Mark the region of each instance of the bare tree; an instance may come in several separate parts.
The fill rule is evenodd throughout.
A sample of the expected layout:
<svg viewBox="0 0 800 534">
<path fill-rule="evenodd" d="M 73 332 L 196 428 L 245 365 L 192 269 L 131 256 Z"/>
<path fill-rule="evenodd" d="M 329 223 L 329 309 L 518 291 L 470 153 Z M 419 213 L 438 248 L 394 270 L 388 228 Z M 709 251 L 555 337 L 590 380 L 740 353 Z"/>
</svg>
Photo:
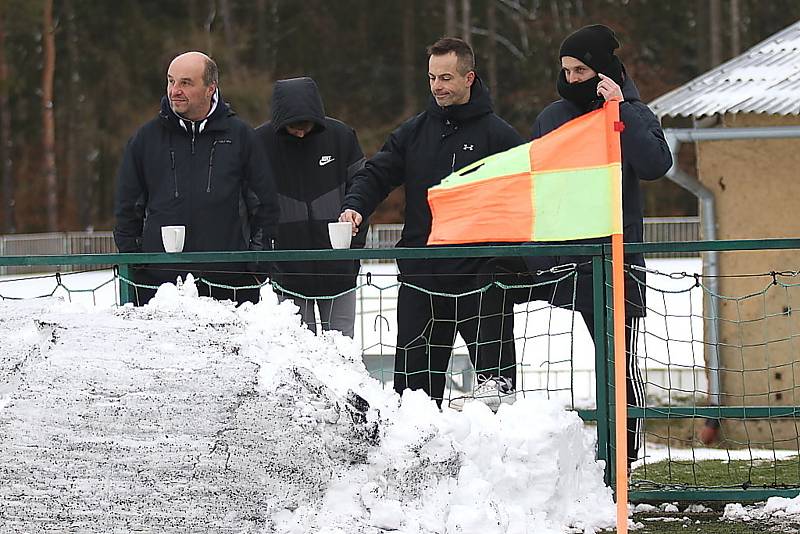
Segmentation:
<svg viewBox="0 0 800 534">
<path fill-rule="evenodd" d="M 456 36 L 456 0 L 445 0 L 445 35 L 450 36 Z"/>
<path fill-rule="evenodd" d="M 229 0 L 219 0 L 220 9 L 221 13 L 224 37 L 227 51 L 227 68 L 228 72 L 237 72 L 237 54 L 236 41 L 234 37 L 235 28 L 235 24 Z"/>
<path fill-rule="evenodd" d="M 471 0 L 462 0 L 462 36 L 463 40 L 472 45 L 471 18 Z"/>
<path fill-rule="evenodd" d="M 403 29 L 402 76 L 403 102 L 403 116 L 411 116 L 416 110 L 415 83 L 416 78 L 414 61 L 415 57 L 415 27 L 414 22 L 416 7 L 414 0 L 406 0 L 403 9 Z"/>
<path fill-rule="evenodd" d="M 722 47 L 721 24 L 721 5 L 720 0 L 709 0 L 709 11 L 710 55 L 711 66 L 714 67 L 722 63 Z"/>
<path fill-rule="evenodd" d="M 270 5 L 271 27 L 270 37 L 269 41 L 270 45 L 270 56 L 269 67 L 272 77 L 274 77 L 277 70 L 277 64 L 278 52 L 280 44 L 280 35 L 277 29 L 281 27 L 281 22 L 279 8 L 279 0 L 271 0 Z"/>
<path fill-rule="evenodd" d="M 520 4 L 519 0 L 499 0 L 499 6 L 515 24 L 519 32 L 520 44 L 520 50 L 524 55 L 528 55 L 530 51 L 530 47 L 528 35 L 528 22 L 536 20 L 537 16 L 536 11 L 538 7 L 534 5 L 531 11 Z M 558 10 L 556 5 L 556 16 Z"/>
<path fill-rule="evenodd" d="M 53 0 L 44 0 L 43 19 L 43 31 L 42 35 L 43 47 L 42 96 L 42 111 L 43 131 L 42 135 L 43 155 L 43 172 L 46 189 L 47 225 L 49 231 L 58 231 L 58 185 L 55 152 L 55 140 L 54 95 L 54 80 L 56 56 L 53 16 Z"/>
<path fill-rule="evenodd" d="M 556 30 L 555 34 L 560 34 L 564 33 L 561 22 L 561 17 L 559 7 L 559 0 L 551 0 L 550 4 L 551 10 L 551 15 L 555 30 Z"/>
<path fill-rule="evenodd" d="M 495 0 L 489 0 L 487 3 L 487 30 L 488 34 L 487 51 L 487 73 L 490 92 L 495 102 L 498 102 L 497 64 L 497 28 L 496 5 Z"/>
<path fill-rule="evenodd" d="M 738 56 L 741 52 L 741 21 L 740 0 L 730 0 L 730 11 L 731 53 L 732 57 Z"/>
<path fill-rule="evenodd" d="M 206 48 L 205 53 L 212 57 L 213 54 L 213 42 L 212 35 L 213 25 L 216 19 L 217 13 L 216 4 L 216 0 L 209 0 L 208 7 L 208 13 L 205 22 L 204 27 L 206 34 Z"/>
<path fill-rule="evenodd" d="M 0 12 L 0 156 L 2 160 L 3 220 L 3 231 L 10 233 L 15 232 L 14 204 L 15 204 L 13 172 L 11 153 L 12 149 L 11 136 L 11 122 L 10 118 L 11 112 L 9 101 L 9 80 L 7 56 L 5 41 L 5 17 Z"/>
</svg>

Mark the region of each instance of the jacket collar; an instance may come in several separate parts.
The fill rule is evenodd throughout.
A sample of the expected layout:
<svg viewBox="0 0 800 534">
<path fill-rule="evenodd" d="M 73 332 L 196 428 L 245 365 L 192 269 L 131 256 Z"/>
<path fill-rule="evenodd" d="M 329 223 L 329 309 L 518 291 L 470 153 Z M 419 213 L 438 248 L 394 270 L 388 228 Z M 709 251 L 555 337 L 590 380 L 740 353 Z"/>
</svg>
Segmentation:
<svg viewBox="0 0 800 534">
<path fill-rule="evenodd" d="M 222 98 L 218 88 L 212 97 L 211 107 L 206 117 L 199 121 L 191 121 L 174 112 L 169 104 L 169 101 L 166 95 L 162 97 L 161 104 L 160 117 L 168 123 L 178 127 L 188 133 L 194 133 L 199 134 L 206 130 L 218 129 L 222 129 L 221 119 L 235 114 L 227 103 Z"/>
<path fill-rule="evenodd" d="M 444 120 L 449 120 L 457 122 L 462 122 L 488 114 L 493 112 L 490 96 L 488 91 L 480 78 L 476 75 L 475 80 L 470 91 L 470 98 L 468 102 L 464 104 L 442 107 L 438 105 L 431 94 L 428 106 L 428 112 L 435 116 L 440 117 Z"/>
</svg>

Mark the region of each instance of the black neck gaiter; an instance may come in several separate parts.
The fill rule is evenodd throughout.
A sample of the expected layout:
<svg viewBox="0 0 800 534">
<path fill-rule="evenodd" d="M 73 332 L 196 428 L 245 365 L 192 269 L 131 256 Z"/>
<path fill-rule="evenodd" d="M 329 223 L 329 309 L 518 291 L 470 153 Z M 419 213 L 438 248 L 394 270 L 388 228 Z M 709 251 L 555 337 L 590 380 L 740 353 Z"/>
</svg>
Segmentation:
<svg viewBox="0 0 800 534">
<path fill-rule="evenodd" d="M 596 76 L 585 81 L 577 83 L 568 83 L 565 76 L 565 72 L 561 70 L 558 76 L 557 83 L 557 91 L 561 97 L 575 104 L 583 110 L 588 110 L 594 107 L 595 101 L 602 98 L 597 95 L 597 87 L 601 80 Z"/>
<path fill-rule="evenodd" d="M 603 102 L 603 98 L 597 95 L 597 87 L 601 80 L 599 75 L 583 82 L 570 84 L 566 81 L 565 73 L 562 69 L 559 73 L 557 81 L 557 91 L 561 97 L 574 103 L 582 109 L 587 110 L 593 109 L 599 107 L 597 101 Z M 622 88 L 625 78 L 624 71 L 624 67 L 617 57 L 613 56 L 611 62 L 599 71 L 608 76 Z"/>
</svg>

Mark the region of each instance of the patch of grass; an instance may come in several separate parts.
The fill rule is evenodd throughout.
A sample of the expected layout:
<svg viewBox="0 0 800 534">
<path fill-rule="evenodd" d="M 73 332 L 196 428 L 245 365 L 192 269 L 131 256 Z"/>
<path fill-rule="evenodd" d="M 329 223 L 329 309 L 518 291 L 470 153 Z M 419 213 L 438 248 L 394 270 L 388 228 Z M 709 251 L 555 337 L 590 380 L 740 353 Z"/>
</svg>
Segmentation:
<svg viewBox="0 0 800 534">
<path fill-rule="evenodd" d="M 797 533 L 795 527 L 787 525 L 770 525 L 759 522 L 731 522 L 719 520 L 719 516 L 710 517 L 706 514 L 695 515 L 691 514 L 637 514 L 633 519 L 638 523 L 642 524 L 644 528 L 628 531 L 637 534 L 755 534 L 778 533 Z M 616 530 L 606 532 L 616 534 Z M 667 518 L 672 520 L 663 520 Z"/>
<path fill-rule="evenodd" d="M 701 488 L 724 487 L 738 488 L 757 487 L 796 487 L 800 485 L 800 457 L 796 456 L 783 460 L 733 460 L 729 461 L 711 460 L 704 460 L 696 462 L 681 460 L 667 460 L 646 464 L 634 470 L 631 477 L 631 488 L 647 489 L 664 485 L 676 485 Z"/>
</svg>

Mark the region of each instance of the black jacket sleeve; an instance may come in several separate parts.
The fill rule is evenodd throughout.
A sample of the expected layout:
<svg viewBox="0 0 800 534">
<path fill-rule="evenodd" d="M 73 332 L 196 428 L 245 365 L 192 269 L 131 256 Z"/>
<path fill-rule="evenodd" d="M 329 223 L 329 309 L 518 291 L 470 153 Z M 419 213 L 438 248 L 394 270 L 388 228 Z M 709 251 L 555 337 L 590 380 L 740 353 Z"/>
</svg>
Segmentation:
<svg viewBox="0 0 800 534">
<path fill-rule="evenodd" d="M 621 134 L 621 145 L 624 162 L 632 166 L 638 178 L 644 180 L 654 180 L 664 176 L 672 165 L 672 155 L 659 122 L 657 118 L 647 106 L 640 102 L 621 102 L 620 107 L 620 118 L 624 125 L 624 129 Z"/>
<path fill-rule="evenodd" d="M 142 169 L 138 136 L 134 136 L 127 144 L 117 176 L 117 186 L 115 202 L 115 210 L 116 224 L 114 230 L 114 237 L 118 250 L 123 253 L 136 252 L 141 252 L 141 246 L 144 218 L 144 207 L 147 203 L 147 190 L 145 186 Z"/>
<path fill-rule="evenodd" d="M 342 209 L 353 209 L 365 218 L 372 214 L 380 202 L 395 188 L 404 183 L 405 174 L 405 130 L 407 123 L 391 133 L 379 152 L 365 162 L 364 167 L 353 175 L 352 184 L 343 202 Z"/>
<path fill-rule="evenodd" d="M 501 119 L 500 120 L 500 126 L 497 132 L 497 136 L 494 138 L 495 147 L 494 153 L 501 152 L 515 147 L 525 142 L 523 138 L 519 134 L 513 127 Z"/>
<path fill-rule="evenodd" d="M 252 191 L 258 199 L 257 209 L 252 209 L 255 203 L 251 198 L 247 205 L 250 212 L 251 248 L 258 249 L 271 248 L 267 245 L 277 237 L 277 227 L 280 211 L 277 196 L 277 192 L 272 168 L 268 161 L 263 148 L 256 138 L 255 132 L 248 127 L 244 135 L 246 147 L 244 153 L 245 157 L 244 168 L 244 191 Z"/>
<path fill-rule="evenodd" d="M 541 113 L 536 119 L 532 127 L 531 136 L 531 140 L 537 139 L 546 134 L 543 131 L 541 117 Z"/>
<path fill-rule="evenodd" d="M 355 131 L 351 130 L 351 137 L 349 143 L 347 162 L 348 162 L 345 194 L 349 193 L 352 187 L 354 178 L 358 172 L 364 168 L 366 161 Z M 365 216 L 357 234 L 352 239 L 351 248 L 364 248 L 366 244 L 366 237 L 368 229 L 368 218 Z"/>
</svg>

